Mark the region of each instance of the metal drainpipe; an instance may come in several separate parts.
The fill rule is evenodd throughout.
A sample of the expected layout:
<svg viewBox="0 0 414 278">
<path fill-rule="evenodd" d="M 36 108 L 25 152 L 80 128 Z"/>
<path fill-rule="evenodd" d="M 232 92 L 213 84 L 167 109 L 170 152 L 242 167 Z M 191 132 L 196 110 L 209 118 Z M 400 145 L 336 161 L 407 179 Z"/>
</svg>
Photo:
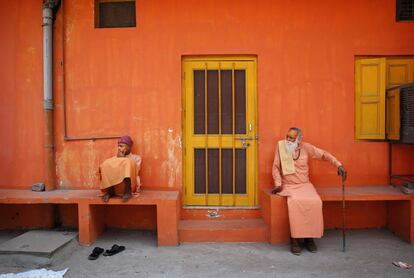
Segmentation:
<svg viewBox="0 0 414 278">
<path fill-rule="evenodd" d="M 53 128 L 53 79 L 52 62 L 53 50 L 52 46 L 53 38 L 53 8 L 57 6 L 54 0 L 43 0 L 43 22 L 42 26 L 43 32 L 43 80 L 44 102 L 44 137 L 45 177 L 45 184 L 46 190 L 52 190 L 56 188 L 55 179 L 54 141 Z"/>
</svg>

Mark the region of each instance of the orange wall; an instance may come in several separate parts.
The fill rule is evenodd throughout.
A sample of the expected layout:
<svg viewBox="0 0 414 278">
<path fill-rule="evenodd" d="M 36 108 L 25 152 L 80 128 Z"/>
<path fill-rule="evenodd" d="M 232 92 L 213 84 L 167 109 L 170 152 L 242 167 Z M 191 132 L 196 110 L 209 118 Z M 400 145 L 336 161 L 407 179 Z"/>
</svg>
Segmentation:
<svg viewBox="0 0 414 278">
<path fill-rule="evenodd" d="M 42 116 L 43 102 L 42 79 L 42 42 L 41 17 L 42 13 L 41 6 L 42 1 L 0 1 L 0 108 L 0 140 L 2 147 L 0 151 L 0 187 L 29 187 L 33 182 L 42 180 L 44 175 L 42 145 L 43 147 L 43 125 Z"/>
<path fill-rule="evenodd" d="M 349 171 L 349 185 L 382 184 L 387 183 L 388 163 L 387 143 L 354 141 L 354 55 L 414 55 L 414 23 L 395 23 L 395 0 L 337 1 L 259 1 L 241 0 L 209 1 L 171 0 L 137 1 L 137 28 L 94 29 L 93 0 L 65 0 L 65 81 L 69 136 L 108 135 L 130 134 L 136 141 L 134 151 L 143 155 L 142 181 L 145 186 L 181 187 L 181 151 L 179 140 L 181 133 L 181 62 L 183 55 L 257 55 L 258 60 L 259 168 L 260 187 L 271 186 L 271 166 L 276 140 L 283 136 L 289 126 L 300 126 L 304 132 L 304 139 L 330 151 L 342 161 Z M 26 187 L 43 178 L 42 68 L 41 0 L 18 0 L 14 1 L 0 1 L 0 36 L 1 42 L 0 89 L 0 187 Z M 61 10 L 55 24 L 55 131 L 56 135 L 58 188 L 98 188 L 96 170 L 101 161 L 115 153 L 115 140 L 70 142 L 63 140 L 61 53 Z M 311 169 L 312 181 L 319 186 L 339 183 L 335 169 L 322 162 L 312 162 Z M 403 147 L 404 158 L 396 165 L 398 172 L 414 172 L 413 150 Z"/>
<path fill-rule="evenodd" d="M 383 201 L 367 202 L 362 201 L 360 202 L 348 202 L 346 205 L 345 215 L 346 227 L 351 229 L 354 228 L 383 228 L 387 226 L 387 202 Z M 343 211 L 341 202 L 324 202 L 323 205 L 324 225 L 326 229 L 339 229 L 343 227 L 342 219 Z M 403 221 L 398 222 L 403 224 Z"/>
<path fill-rule="evenodd" d="M 0 226 L 0 230 L 7 229 L 16 229 L 53 228 L 55 225 L 55 209 L 54 205 L 46 204 L 20 205 L 4 204 L 0 204 L 0 213 L 1 217 Z"/>
<path fill-rule="evenodd" d="M 157 230 L 157 223 L 156 206 L 138 206 L 120 205 L 118 206 L 109 206 L 105 207 L 105 226 L 111 228 L 123 228 L 134 229 Z"/>
</svg>

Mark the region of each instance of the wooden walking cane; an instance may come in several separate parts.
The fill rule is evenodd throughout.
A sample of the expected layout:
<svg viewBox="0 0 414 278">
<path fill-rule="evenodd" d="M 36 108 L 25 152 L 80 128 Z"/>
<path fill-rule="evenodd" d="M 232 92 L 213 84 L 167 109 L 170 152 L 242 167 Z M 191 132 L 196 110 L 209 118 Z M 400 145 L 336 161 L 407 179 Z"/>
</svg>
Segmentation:
<svg viewBox="0 0 414 278">
<path fill-rule="evenodd" d="M 346 245 L 345 228 L 345 182 L 343 178 L 341 176 L 342 184 L 342 251 L 345 252 L 346 250 Z"/>
</svg>

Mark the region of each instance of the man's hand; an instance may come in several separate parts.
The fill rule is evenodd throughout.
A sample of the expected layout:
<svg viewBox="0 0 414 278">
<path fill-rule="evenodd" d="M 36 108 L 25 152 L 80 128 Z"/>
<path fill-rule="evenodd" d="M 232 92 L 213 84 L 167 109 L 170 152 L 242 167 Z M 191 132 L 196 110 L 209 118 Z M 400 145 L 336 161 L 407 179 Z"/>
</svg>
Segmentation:
<svg viewBox="0 0 414 278">
<path fill-rule="evenodd" d="M 276 186 L 272 191 L 271 193 L 274 194 L 276 194 L 282 191 L 282 186 Z"/>
<path fill-rule="evenodd" d="M 342 181 L 345 181 L 347 178 L 347 172 L 345 168 L 343 166 L 339 166 L 338 169 L 338 175 L 342 177 Z"/>
</svg>

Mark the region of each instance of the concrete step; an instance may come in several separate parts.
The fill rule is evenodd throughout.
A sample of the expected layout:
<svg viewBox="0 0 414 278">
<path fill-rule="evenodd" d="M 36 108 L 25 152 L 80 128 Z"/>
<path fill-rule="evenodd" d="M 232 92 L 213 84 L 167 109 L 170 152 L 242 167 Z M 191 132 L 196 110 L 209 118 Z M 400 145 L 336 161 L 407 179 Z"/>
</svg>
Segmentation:
<svg viewBox="0 0 414 278">
<path fill-rule="evenodd" d="M 258 219 L 262 218 L 262 213 L 260 208 L 246 209 L 212 208 L 185 208 L 187 207 L 181 209 L 181 220 L 219 220 L 242 219 Z"/>
<path fill-rule="evenodd" d="M 243 219 L 245 220 L 236 219 L 234 220 L 181 220 L 179 224 L 179 239 L 181 243 L 198 242 L 268 242 L 268 228 L 263 219 Z"/>
<path fill-rule="evenodd" d="M 76 240 L 78 233 L 69 231 L 32 230 L 0 244 L 0 265 L 4 265 L 18 267 L 25 266 L 23 267 L 37 268 L 46 266 L 56 262 L 61 261 L 68 257 L 78 244 Z"/>
</svg>

